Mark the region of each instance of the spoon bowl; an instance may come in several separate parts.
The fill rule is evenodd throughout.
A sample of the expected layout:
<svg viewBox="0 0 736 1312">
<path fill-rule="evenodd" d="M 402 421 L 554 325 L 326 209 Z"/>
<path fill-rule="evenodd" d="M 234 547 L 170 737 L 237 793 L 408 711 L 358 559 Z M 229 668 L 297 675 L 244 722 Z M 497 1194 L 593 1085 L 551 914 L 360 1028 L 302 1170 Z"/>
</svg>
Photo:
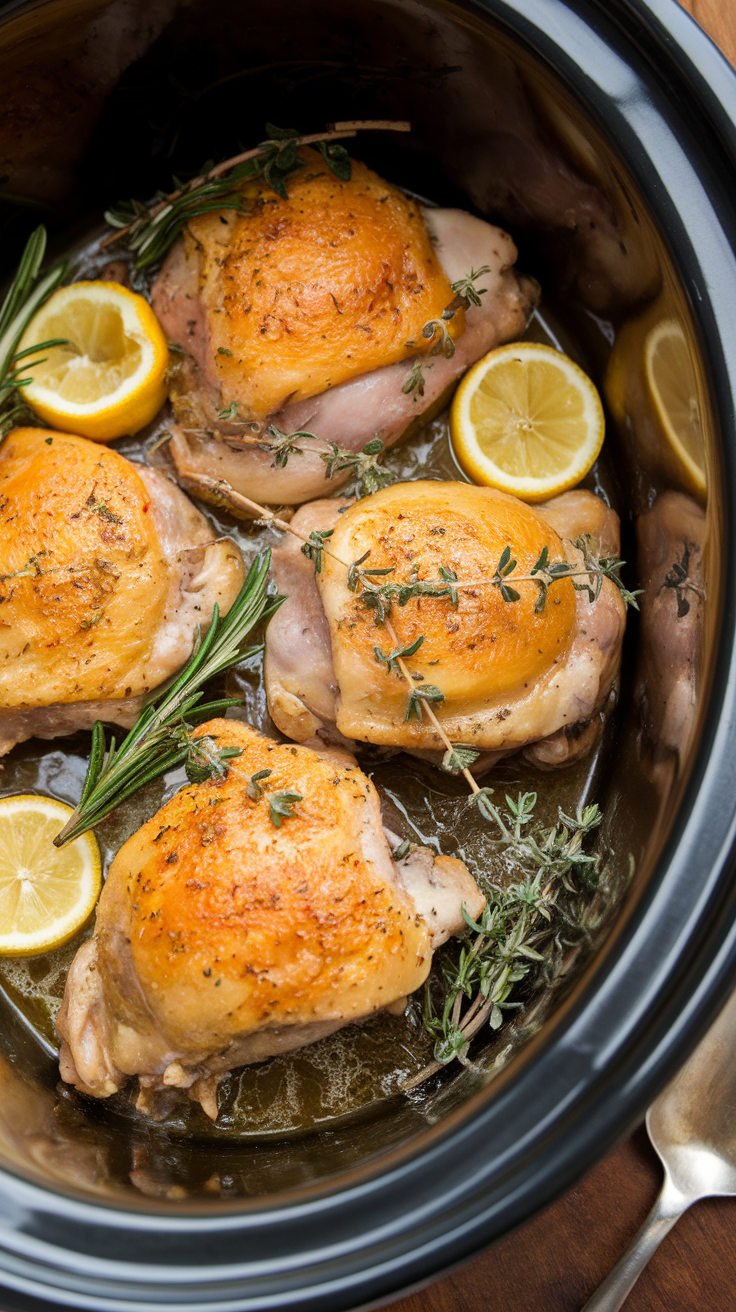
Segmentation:
<svg viewBox="0 0 736 1312">
<path fill-rule="evenodd" d="M 681 1070 L 650 1107 L 645 1120 L 649 1137 L 664 1167 L 664 1183 L 650 1214 L 613 1270 L 585 1306 L 582 1312 L 617 1312 L 658 1245 L 679 1218 L 695 1201 L 712 1196 L 736 1196 L 736 991 Z"/>
</svg>

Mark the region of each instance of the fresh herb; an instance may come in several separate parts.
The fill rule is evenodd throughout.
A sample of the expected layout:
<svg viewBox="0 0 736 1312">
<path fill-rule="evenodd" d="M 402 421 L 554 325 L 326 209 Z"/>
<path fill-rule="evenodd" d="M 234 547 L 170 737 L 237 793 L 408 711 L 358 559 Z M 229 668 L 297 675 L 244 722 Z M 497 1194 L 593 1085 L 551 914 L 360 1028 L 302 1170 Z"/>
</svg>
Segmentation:
<svg viewBox="0 0 736 1312">
<path fill-rule="evenodd" d="M 200 784 L 212 779 L 223 780 L 228 772 L 228 763 L 242 754 L 242 749 L 234 746 L 218 748 L 215 739 L 208 735 L 194 736 L 191 725 L 183 722 L 172 728 L 170 733 L 171 741 L 180 745 L 186 752 L 183 762 L 188 780 L 194 784 Z"/>
<path fill-rule="evenodd" d="M 291 434 L 286 434 L 276 426 L 272 424 L 266 429 L 265 440 L 269 450 L 273 452 L 274 458 L 273 463 L 275 467 L 285 468 L 292 454 L 304 455 L 304 449 L 298 446 L 297 438 L 313 438 L 314 435 L 306 431 L 299 430 Z"/>
<path fill-rule="evenodd" d="M 405 658 L 410 657 L 416 653 L 424 641 L 424 635 L 421 635 L 410 644 L 406 646 L 398 646 L 388 653 L 384 653 L 380 646 L 374 646 L 375 661 L 386 666 L 388 673 L 395 673 L 398 677 L 402 677 L 398 661 Z"/>
<path fill-rule="evenodd" d="M 453 745 L 452 749 L 445 752 L 441 768 L 446 772 L 452 774 L 458 774 L 472 766 L 481 753 L 477 750 L 458 745 Z"/>
<path fill-rule="evenodd" d="M 424 684 L 420 687 L 412 688 L 410 692 L 405 717 L 405 723 L 409 723 L 414 719 L 421 721 L 423 717 L 424 704 L 427 702 L 440 703 L 444 702 L 444 693 L 437 687 L 430 684 Z"/>
<path fill-rule="evenodd" d="M 380 567 L 360 568 L 371 555 L 369 548 L 361 557 L 351 563 L 347 570 L 346 587 L 352 592 L 356 592 L 367 586 L 366 582 L 375 578 L 387 576 L 394 572 L 394 567 Z"/>
<path fill-rule="evenodd" d="M 417 567 L 413 567 L 408 581 L 403 583 L 392 581 L 378 585 L 372 582 L 373 578 L 394 573 L 394 567 L 367 569 L 358 568 L 369 555 L 368 551 L 360 559 L 352 563 L 348 570 L 347 586 L 352 591 L 360 591 L 358 600 L 367 609 L 374 610 L 376 626 L 382 624 L 390 617 L 394 601 L 402 608 L 412 599 L 423 597 L 447 597 L 454 608 L 458 606 L 458 576 L 450 566 L 439 566 L 439 579 L 419 580 Z"/>
<path fill-rule="evenodd" d="M 484 264 L 478 271 L 472 269 L 469 275 L 451 284 L 451 289 L 464 309 L 468 309 L 471 304 L 477 307 L 481 306 L 481 296 L 487 292 L 486 288 L 476 289 L 475 282 L 481 277 L 490 273 L 490 266 Z"/>
<path fill-rule="evenodd" d="M 408 395 L 412 395 L 414 402 L 425 395 L 425 381 L 421 359 L 412 368 L 410 372 L 407 376 L 402 386 L 402 393 Z"/>
<path fill-rule="evenodd" d="M 405 839 L 392 851 L 392 859 L 396 862 L 403 860 L 408 854 L 410 850 L 411 844 L 409 840 Z"/>
<path fill-rule="evenodd" d="M 436 339 L 425 355 L 432 356 L 441 354 L 448 359 L 452 358 L 455 353 L 455 344 L 450 334 L 445 321 L 441 318 L 430 320 L 423 325 L 422 332 L 422 337 L 426 340 Z"/>
<path fill-rule="evenodd" d="M 327 165 L 338 178 L 347 182 L 351 175 L 350 159 L 346 150 L 335 144 L 338 139 L 354 137 L 359 129 L 371 129 L 409 131 L 411 126 L 405 122 L 367 121 L 336 125 L 323 133 L 301 136 L 294 130 L 266 124 L 267 139 L 254 148 L 216 165 L 208 163 L 199 175 L 186 184 L 180 184 L 175 178 L 176 190 L 166 196 L 160 192 L 149 206 L 135 200 L 119 203 L 105 213 L 106 222 L 117 231 L 100 243 L 103 247 L 117 240 L 124 240 L 129 249 L 136 254 L 136 270 L 146 268 L 162 259 L 186 224 L 195 217 L 210 212 L 232 211 L 243 214 L 241 187 L 246 181 L 261 178 L 283 199 L 288 199 L 287 179 L 305 163 L 298 153 L 301 146 L 312 145 L 318 149 Z"/>
<path fill-rule="evenodd" d="M 308 541 L 304 542 L 301 548 L 302 553 L 310 560 L 314 562 L 316 573 L 321 573 L 325 548 L 325 542 L 334 534 L 334 529 L 327 530 L 314 530 L 310 533 Z"/>
<path fill-rule="evenodd" d="M 691 604 L 690 599 L 685 595 L 688 591 L 698 597 L 703 598 L 704 594 L 702 588 L 690 578 L 690 552 L 696 550 L 692 543 L 685 542 L 680 562 L 675 561 L 667 573 L 659 590 L 672 589 L 675 595 L 677 607 L 677 618 L 682 619 L 689 613 Z"/>
<path fill-rule="evenodd" d="M 520 600 L 520 594 L 505 583 L 504 579 L 516 569 L 517 561 L 511 558 L 510 546 L 506 546 L 501 556 L 495 572 L 490 581 L 492 585 L 498 587 L 505 602 L 516 602 Z"/>
<path fill-rule="evenodd" d="M 295 805 L 303 800 L 303 796 L 296 791 L 284 790 L 268 796 L 269 809 L 271 821 L 276 828 L 281 828 L 284 818 L 293 818 Z"/>
<path fill-rule="evenodd" d="M 630 591 L 619 576 L 625 562 L 616 556 L 599 558 L 592 552 L 590 538 L 585 535 L 575 540 L 573 544 L 583 555 L 583 569 L 566 561 L 550 562 L 548 549 L 546 545 L 528 575 L 514 576 L 514 582 L 535 582 L 540 589 L 535 608 L 535 614 L 542 614 L 545 609 L 550 585 L 564 578 L 569 578 L 575 591 L 586 592 L 592 605 L 598 598 L 605 578 L 613 583 L 619 591 L 625 607 L 638 608 L 637 598 L 641 590 Z M 520 601 L 520 594 L 505 581 L 516 570 L 517 562 L 511 559 L 511 549 L 507 546 L 504 550 L 494 574 L 488 582 L 498 588 L 504 601 L 510 603 Z M 478 586 L 483 580 L 474 582 L 471 586 Z M 585 581 L 575 582 L 577 578 Z"/>
<path fill-rule="evenodd" d="M 548 828 L 533 819 L 537 795 L 529 793 L 506 798 L 507 811 L 491 806 L 491 817 L 497 826 L 498 839 L 519 870 L 520 880 L 505 887 L 489 886 L 487 903 L 478 922 L 462 909 L 471 937 L 443 953 L 440 983 L 429 980 L 425 990 L 424 1025 L 435 1041 L 435 1062 L 403 1087 L 410 1088 L 456 1058 L 467 1064 L 469 1043 L 483 1026 L 499 1029 L 505 1012 L 522 1004 L 510 998 L 515 986 L 541 969 L 544 947 L 554 941 L 563 946 L 566 930 L 579 930 L 581 892 L 596 887 L 600 857 L 584 852 L 583 841 L 603 819 L 597 806 L 586 807 L 575 819 L 560 811 L 558 823 Z"/>
<path fill-rule="evenodd" d="M 111 523 L 120 524 L 124 521 L 114 513 L 106 503 L 98 501 L 95 496 L 95 488 L 85 502 L 86 509 Z"/>
<path fill-rule="evenodd" d="M 46 228 L 40 225 L 32 234 L 26 245 L 15 275 L 0 310 L 0 441 L 18 424 L 45 426 L 25 404 L 20 390 L 32 381 L 32 377 L 23 377 L 27 369 L 46 360 L 30 359 L 42 351 L 66 343 L 66 339 L 49 339 L 18 353 L 16 348 L 32 318 L 63 279 L 67 268 L 66 262 L 61 263 L 39 280 L 39 274 L 46 247 Z"/>
<path fill-rule="evenodd" d="M 232 422 L 236 421 L 238 418 L 237 402 L 232 401 L 229 406 L 217 412 L 217 419 L 221 421 Z"/>
<path fill-rule="evenodd" d="M 453 300 L 443 310 L 440 318 L 427 321 L 421 331 L 422 338 L 434 342 L 424 358 L 441 355 L 448 359 L 455 355 L 455 344 L 446 324 L 454 318 L 459 309 L 468 309 L 471 304 L 481 307 L 481 296 L 486 293 L 487 288 L 477 289 L 474 284 L 476 280 L 490 271 L 489 266 L 484 265 L 477 271 L 472 269 L 469 275 L 451 284 L 451 289 L 454 294 Z M 421 366 L 417 365 L 403 385 L 402 391 L 408 394 L 416 390 L 416 395 L 420 396 L 424 395 L 424 380 L 421 375 Z M 406 343 L 407 347 L 415 346 L 414 341 Z M 414 378 L 417 368 L 420 373 Z"/>
<path fill-rule="evenodd" d="M 247 794 L 250 799 L 254 801 L 258 801 L 262 798 L 264 791 L 262 784 L 264 780 L 270 777 L 272 773 L 271 768 L 265 768 L 256 772 L 251 776 L 246 789 Z"/>
<path fill-rule="evenodd" d="M 226 698 L 202 704 L 204 686 L 208 681 L 245 658 L 249 650 L 248 641 L 257 625 L 268 620 L 277 610 L 283 599 L 267 593 L 270 555 L 268 551 L 256 558 L 238 595 L 226 616 L 221 618 L 216 604 L 211 624 L 204 638 L 198 635 L 193 655 L 170 687 L 154 694 L 132 729 L 117 747 L 113 736 L 106 751 L 104 726 L 99 720 L 94 725 L 90 758 L 79 805 L 54 842 L 62 847 L 99 823 L 107 815 L 147 783 L 191 758 L 191 741 L 182 739 L 182 726 L 194 726 L 238 703 L 238 699 Z"/>
<path fill-rule="evenodd" d="M 373 437 L 358 453 L 339 448 L 333 441 L 329 443 L 329 451 L 320 455 L 325 464 L 325 479 L 331 479 L 337 474 L 348 472 L 355 474 L 355 480 L 351 487 L 346 490 L 346 495 L 352 495 L 359 499 L 372 494 L 395 481 L 396 476 L 380 464 L 378 457 L 384 450 L 383 439 Z"/>
<path fill-rule="evenodd" d="M 339 447 L 335 442 L 322 438 L 306 430 L 300 430 L 287 434 L 273 424 L 268 426 L 264 434 L 257 436 L 241 435 L 232 440 L 253 445 L 271 452 L 274 456 L 273 465 L 284 469 L 292 455 L 301 455 L 314 451 L 325 464 L 325 479 L 330 480 L 347 472 L 354 474 L 354 482 L 345 491 L 345 496 L 353 496 L 357 499 L 370 495 L 395 481 L 396 475 L 386 469 L 378 459 L 384 449 L 384 442 L 379 436 L 372 439 L 358 452 Z M 219 412 L 218 419 L 237 419 L 237 409 L 234 402 L 230 408 Z M 326 450 L 307 448 L 299 444 L 299 438 L 326 446 Z"/>
</svg>

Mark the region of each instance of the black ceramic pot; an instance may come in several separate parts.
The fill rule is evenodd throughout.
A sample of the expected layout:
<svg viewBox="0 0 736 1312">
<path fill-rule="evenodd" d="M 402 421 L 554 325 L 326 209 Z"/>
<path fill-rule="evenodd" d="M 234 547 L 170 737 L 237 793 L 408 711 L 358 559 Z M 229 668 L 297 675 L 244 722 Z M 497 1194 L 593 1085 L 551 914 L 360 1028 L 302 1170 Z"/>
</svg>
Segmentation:
<svg viewBox="0 0 736 1312">
<path fill-rule="evenodd" d="M 466 1258 L 571 1185 L 636 1119 L 698 1038 L 731 983 L 736 955 L 734 860 L 736 709 L 734 493 L 736 474 L 736 75 L 673 0 L 271 0 L 269 4 L 196 0 L 39 0 L 5 6 L 0 23 L 0 184 L 8 266 L 21 239 L 18 200 L 42 207 L 61 246 L 119 195 L 142 194 L 166 182 L 169 166 L 150 146 L 189 140 L 193 167 L 214 151 L 261 138 L 264 119 L 320 126 L 328 119 L 402 117 L 413 122 L 411 142 L 367 144 L 367 162 L 426 197 L 470 207 L 512 228 L 525 267 L 536 273 L 576 332 L 614 345 L 613 363 L 597 362 L 617 436 L 621 503 L 630 512 L 629 545 L 648 590 L 630 642 L 620 728 L 601 778 L 611 865 L 627 894 L 598 931 L 594 955 L 492 1071 L 450 1078 L 421 1116 L 397 1099 L 377 1119 L 315 1134 L 290 1146 L 223 1150 L 216 1161 L 219 1192 L 206 1190 L 213 1157 L 200 1145 L 173 1144 L 153 1130 L 136 1148 L 158 1188 L 127 1190 L 119 1180 L 130 1168 L 126 1131 L 95 1107 L 69 1110 L 54 1100 L 55 1076 L 6 1013 L 0 1069 L 0 1298 L 5 1312 L 62 1305 L 80 1309 L 345 1309 L 388 1297 Z M 689 360 L 685 387 L 701 476 L 673 455 L 641 378 L 641 345 L 656 323 L 672 324 Z M 682 629 L 668 630 L 659 603 L 674 591 Z M 671 520 L 683 555 L 670 560 Z M 237 1175 L 241 1188 L 228 1201 L 226 1183 Z M 187 1160 L 187 1189 L 175 1183 Z"/>
</svg>

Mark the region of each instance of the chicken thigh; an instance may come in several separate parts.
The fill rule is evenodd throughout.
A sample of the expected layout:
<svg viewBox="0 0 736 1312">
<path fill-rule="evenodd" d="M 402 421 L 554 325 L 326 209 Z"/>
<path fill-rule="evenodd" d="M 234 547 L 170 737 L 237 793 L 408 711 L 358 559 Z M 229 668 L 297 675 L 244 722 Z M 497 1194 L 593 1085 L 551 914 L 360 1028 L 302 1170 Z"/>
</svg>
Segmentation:
<svg viewBox="0 0 736 1312">
<path fill-rule="evenodd" d="M 169 447 L 183 483 L 211 496 L 200 478 L 223 480 L 222 498 L 227 499 L 227 485 L 259 501 L 296 505 L 324 493 L 329 442 L 354 453 L 375 437 L 389 447 L 416 419 L 437 408 L 462 372 L 495 345 L 520 335 L 538 294 L 538 284 L 515 273 L 516 248 L 506 233 L 461 211 L 425 209 L 355 161 L 350 182 L 336 180 L 315 151 L 304 151 L 309 165 L 289 181 L 289 199 L 281 199 L 264 184 L 251 183 L 243 190 L 244 214 L 214 213 L 192 219 L 167 258 L 152 291 L 153 307 L 168 336 L 187 352 L 173 372 L 171 394 L 177 420 Z M 418 385 L 409 389 L 411 370 L 439 340 L 421 332 L 456 299 L 450 285 L 484 268 L 476 283 L 481 305 L 459 306 L 443 326 L 456 343 L 451 359 L 441 354 L 425 359 Z M 284 433 L 309 432 L 319 440 L 301 439 L 303 451 L 278 464 L 262 439 L 270 423 Z M 333 470 L 330 483 L 337 488 L 349 474 Z"/>
<path fill-rule="evenodd" d="M 372 784 L 346 752 L 276 744 L 241 722 L 216 719 L 196 731 L 242 752 L 230 765 L 226 778 L 185 787 L 127 842 L 114 860 L 100 900 L 94 937 L 81 947 L 71 968 L 59 1021 L 62 1077 L 93 1097 L 109 1097 L 133 1074 L 140 1078 L 139 1108 L 160 1115 L 172 1090 L 186 1090 L 215 1119 L 217 1081 L 229 1069 L 304 1046 L 350 1023 L 400 1003 L 426 980 L 434 947 L 464 929 L 463 904 L 475 918 L 486 902 L 462 862 L 415 847 L 407 859 L 395 863 L 381 823 L 379 798 Z"/>
<path fill-rule="evenodd" d="M 214 542 L 207 522 L 175 485 L 161 473 L 128 461 L 115 451 L 79 437 L 33 428 L 11 432 L 0 453 L 0 755 L 30 736 L 49 738 L 91 726 L 97 718 L 128 727 L 135 721 L 146 695 L 174 673 L 189 658 L 197 628 L 209 624 L 216 601 L 223 613 L 229 609 L 243 580 L 242 562 L 237 548 L 230 541 Z"/>
<path fill-rule="evenodd" d="M 548 563 L 570 562 L 587 582 L 583 556 L 573 540 L 587 534 L 593 550 L 609 556 L 618 549 L 618 517 L 590 492 L 569 492 L 535 509 L 503 493 L 466 484 L 420 481 L 395 485 L 353 504 L 326 499 L 302 508 L 291 522 L 300 534 L 326 533 L 319 572 L 303 553 L 299 539 L 291 536 L 274 551 L 273 566 L 278 587 L 290 595 L 269 626 L 266 643 L 266 683 L 270 714 L 280 730 L 296 741 L 326 740 L 373 743 L 439 759 L 444 743 L 423 706 L 427 699 L 451 741 L 480 751 L 476 771 L 519 749 L 544 769 L 571 762 L 591 748 L 600 726 L 599 716 L 618 671 L 626 615 L 618 588 L 606 578 L 595 600 L 565 577 L 551 583 L 542 609 L 539 585 L 528 575 L 546 548 Z M 497 572 L 506 547 L 517 566 L 504 582 L 513 593 L 504 600 Z M 371 584 L 394 594 L 386 617 L 371 601 Z M 413 697 L 391 653 L 411 649 L 404 662 L 416 684 Z M 345 566 L 379 571 L 361 587 Z"/>
</svg>

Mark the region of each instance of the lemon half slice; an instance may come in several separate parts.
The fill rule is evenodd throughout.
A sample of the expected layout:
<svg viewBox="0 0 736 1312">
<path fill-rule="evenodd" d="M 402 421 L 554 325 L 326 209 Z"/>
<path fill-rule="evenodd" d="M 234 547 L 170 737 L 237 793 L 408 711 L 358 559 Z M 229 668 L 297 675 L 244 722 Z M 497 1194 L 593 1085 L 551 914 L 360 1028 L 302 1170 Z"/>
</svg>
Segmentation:
<svg viewBox="0 0 736 1312">
<path fill-rule="evenodd" d="M 696 375 L 691 351 L 680 323 L 672 318 L 660 320 L 647 334 L 644 351 L 647 383 L 660 425 L 682 472 L 696 491 L 702 494 L 706 491 L 706 481 L 704 441 Z"/>
<path fill-rule="evenodd" d="M 451 432 L 455 452 L 463 468 L 474 481 L 502 490 L 529 502 L 543 501 L 576 485 L 590 469 L 599 454 L 604 438 L 604 415 L 598 391 L 585 373 L 568 357 L 550 347 L 530 342 L 518 342 L 495 349 L 474 365 L 456 392 L 451 411 Z"/>
<path fill-rule="evenodd" d="M 18 347 L 21 351 L 48 340 L 65 338 L 68 344 L 43 350 L 40 357 L 45 363 L 35 364 L 33 355 L 21 362 L 31 381 L 22 391 L 31 408 L 53 428 L 101 441 L 135 433 L 151 421 L 166 399 L 165 374 L 168 362 L 168 343 L 152 310 L 144 298 L 116 283 L 87 281 L 59 288 L 32 319 Z"/>
<path fill-rule="evenodd" d="M 87 833 L 61 849 L 54 847 L 53 840 L 72 813 L 72 808 L 60 802 L 37 795 L 20 795 L 0 800 L 0 956 L 24 956 L 43 953 L 64 944 L 79 930 L 94 909 L 101 887 L 101 864 L 98 846 L 92 834 Z"/>
</svg>

